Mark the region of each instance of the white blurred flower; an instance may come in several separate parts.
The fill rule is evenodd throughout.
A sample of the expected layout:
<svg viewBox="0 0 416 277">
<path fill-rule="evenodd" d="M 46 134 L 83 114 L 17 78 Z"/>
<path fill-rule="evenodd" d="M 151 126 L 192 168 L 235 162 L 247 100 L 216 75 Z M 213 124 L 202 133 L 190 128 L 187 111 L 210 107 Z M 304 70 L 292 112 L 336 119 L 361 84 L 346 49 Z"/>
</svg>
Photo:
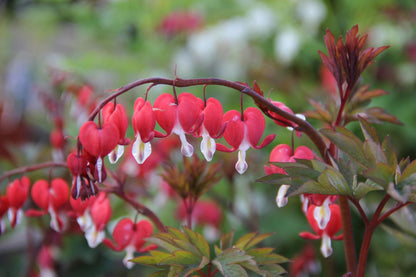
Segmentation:
<svg viewBox="0 0 416 277">
<path fill-rule="evenodd" d="M 276 35 L 274 42 L 274 51 L 275 57 L 279 63 L 286 64 L 290 64 L 295 56 L 297 55 L 300 47 L 301 42 L 301 38 L 299 32 L 293 28 L 289 27 Z"/>
<path fill-rule="evenodd" d="M 321 22 L 325 19 L 326 13 L 326 7 L 324 3 L 319 0 L 304 0 L 299 2 L 296 8 L 296 11 L 301 22 L 303 26 L 309 34 L 315 34 L 318 29 Z"/>
</svg>

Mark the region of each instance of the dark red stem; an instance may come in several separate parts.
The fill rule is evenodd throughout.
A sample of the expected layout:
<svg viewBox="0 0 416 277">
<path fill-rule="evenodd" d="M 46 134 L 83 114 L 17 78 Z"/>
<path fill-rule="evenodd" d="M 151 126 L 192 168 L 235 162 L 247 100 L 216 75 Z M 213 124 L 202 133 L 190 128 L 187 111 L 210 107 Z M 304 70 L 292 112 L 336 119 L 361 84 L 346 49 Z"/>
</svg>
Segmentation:
<svg viewBox="0 0 416 277">
<path fill-rule="evenodd" d="M 21 174 L 46 168 L 61 167 L 67 167 L 67 164 L 63 162 L 45 162 L 43 163 L 37 164 L 30 166 L 26 166 L 18 168 L 8 171 L 4 172 L 2 176 L 0 178 L 0 183 L 5 179 L 9 178 L 14 175 Z"/>
</svg>

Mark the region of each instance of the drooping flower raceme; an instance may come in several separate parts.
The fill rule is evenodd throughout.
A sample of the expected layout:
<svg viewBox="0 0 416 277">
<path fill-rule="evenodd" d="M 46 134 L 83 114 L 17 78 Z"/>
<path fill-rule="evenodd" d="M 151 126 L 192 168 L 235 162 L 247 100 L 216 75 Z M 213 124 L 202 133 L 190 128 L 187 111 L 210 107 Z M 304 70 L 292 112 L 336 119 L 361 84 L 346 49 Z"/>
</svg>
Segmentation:
<svg viewBox="0 0 416 277">
<path fill-rule="evenodd" d="M 343 238 L 342 234 L 337 236 L 336 235 L 341 229 L 342 226 L 341 221 L 340 207 L 336 204 L 332 204 L 328 206 L 331 211 L 331 217 L 328 223 L 324 229 L 322 229 L 319 227 L 314 215 L 315 205 L 310 205 L 308 209 L 307 215 L 307 219 L 315 234 L 305 232 L 299 233 L 302 238 L 315 240 L 322 238 L 321 249 L 320 247 L 321 252 L 324 257 L 328 257 L 332 254 L 331 239 L 336 240 L 340 240 Z"/>
<path fill-rule="evenodd" d="M 199 129 L 203 121 L 203 116 L 202 111 L 204 107 L 203 101 L 192 94 L 186 92 L 179 94 L 177 104 L 173 95 L 167 93 L 162 94 L 155 100 L 154 107 L 154 111 L 156 119 L 162 129 L 166 131 L 166 137 L 172 133 L 178 134 L 182 144 L 181 151 L 184 156 L 189 157 L 193 155 L 193 147 L 186 139 L 185 134 L 193 134 Z"/>
<path fill-rule="evenodd" d="M 130 269 L 135 264 L 129 260 L 134 259 L 133 253 L 136 252 L 143 253 L 157 248 L 157 245 L 151 244 L 153 245 L 144 246 L 146 242 L 144 239 L 150 236 L 153 232 L 153 228 L 150 222 L 146 220 L 142 220 L 134 224 L 130 218 L 124 218 L 119 221 L 115 227 L 113 231 L 113 235 L 114 243 L 110 240 L 106 238 L 103 241 L 104 244 L 110 248 L 115 251 L 126 251 L 126 255 L 123 260 L 123 264 Z"/>
<path fill-rule="evenodd" d="M 249 107 L 244 112 L 243 118 L 238 110 L 230 110 L 224 114 L 224 122 L 228 123 L 223 135 L 225 140 L 231 145 L 231 149 L 221 144 L 217 144 L 217 150 L 227 152 L 232 152 L 238 150 L 238 160 L 235 166 L 238 173 L 242 174 L 247 170 L 248 166 L 245 160 L 246 156 L 246 151 L 251 147 L 257 149 L 267 146 L 274 138 L 276 134 L 268 135 L 261 144 L 257 145 L 259 142 L 265 128 L 265 120 L 261 111 L 253 107 Z"/>
</svg>

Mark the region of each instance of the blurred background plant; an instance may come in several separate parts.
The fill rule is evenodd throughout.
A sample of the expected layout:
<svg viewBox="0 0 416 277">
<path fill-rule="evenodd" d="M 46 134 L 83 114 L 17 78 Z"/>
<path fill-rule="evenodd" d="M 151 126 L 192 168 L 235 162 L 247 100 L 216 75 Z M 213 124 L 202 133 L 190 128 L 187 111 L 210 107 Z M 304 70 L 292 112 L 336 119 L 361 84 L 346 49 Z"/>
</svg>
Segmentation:
<svg viewBox="0 0 416 277">
<path fill-rule="evenodd" d="M 153 76 L 186 78 L 215 77 L 251 83 L 255 80 L 274 100 L 283 102 L 297 114 L 312 108 L 307 99 L 324 102 L 329 88 L 317 50 L 326 51 L 322 37 L 328 27 L 336 37 L 358 23 L 361 33 L 369 33 L 368 45 L 376 47 L 391 45 L 365 73 L 362 82 L 391 93 L 377 99 L 374 104 L 384 108 L 404 123 L 405 127 L 386 124 L 377 126 L 381 138 L 389 133 L 398 156 L 416 158 L 416 112 L 414 108 L 416 80 L 416 5 L 413 0 L 327 1 L 315 0 L 265 1 L 235 0 L 231 1 L 149 0 L 78 1 L 70 0 L 5 0 L 0 3 L 0 174 L 14 167 L 51 159 L 52 151 L 49 135 L 52 130 L 60 128 L 56 119 L 65 118 L 64 136 L 75 137 L 90 110 L 87 105 L 109 94 L 108 90 L 117 88 L 134 80 Z M 274 199 L 276 188 L 254 183 L 255 179 L 264 175 L 263 166 L 272 147 L 279 143 L 290 143 L 291 132 L 278 129 L 276 142 L 262 150 L 250 153 L 250 168 L 244 176 L 235 176 L 219 182 L 208 195 L 225 207 L 230 207 L 233 212 L 224 214 L 220 228 L 227 231 L 234 228 L 237 234 L 255 230 L 276 233 L 267 242 L 290 259 L 303 251 L 306 244 L 297 233 L 309 228 L 297 200 L 291 202 L 283 209 L 277 209 Z M 416 276 L 416 267 L 413 262 L 416 248 L 416 227 L 401 233 L 393 226 L 401 226 L 401 219 L 409 215 L 400 214 L 375 233 L 370 253 L 368 272 L 371 276 Z M 49 250 L 57 252 L 60 276 L 80 274 L 84 276 L 130 276 L 142 274 L 143 268 L 136 264 L 130 272 L 124 268 L 119 255 L 101 245 L 98 249 L 90 249 L 81 236 L 69 235 L 61 241 L 62 248 Z M 41 234 L 20 224 L 18 230 L 0 236 L 0 276 L 19 276 L 27 273 L 28 265 L 32 262 L 27 247 L 36 245 Z M 143 198 L 144 203 L 154 208 L 168 226 L 178 227 L 179 222 L 171 212 L 176 209 L 177 200 L 164 200 L 157 196 L 158 186 L 152 186 L 156 181 L 150 177 L 145 180 L 150 186 Z M 330 258 L 315 261 L 317 275 L 335 276 L 337 272 L 345 272 L 341 242 L 334 242 L 334 255 Z M 222 93 L 225 88 L 207 87 L 207 94 L 220 100 L 225 110 L 239 108 L 234 93 Z M 54 100 L 61 100 L 85 106 L 85 113 L 71 111 L 67 106 L 59 106 Z M 127 104 L 145 93 L 144 88 L 121 97 L 120 101 Z M 121 203 L 115 202 L 113 219 L 130 213 Z M 169 92 L 171 88 L 153 87 L 148 97 L 154 100 L 159 93 Z M 75 90 L 73 99 L 60 99 L 64 90 Z M 271 120 L 266 120 L 266 132 L 273 133 L 276 129 Z M 296 140 L 297 144 L 312 145 L 304 136 Z M 357 217 L 354 226 L 358 235 L 363 227 Z M 191 92 L 202 97 L 202 88 L 190 88 Z M 125 105 L 128 115 L 132 114 L 133 106 Z M 217 155 L 216 160 L 230 159 L 225 155 Z M 358 133 L 359 125 L 354 123 L 350 127 Z M 74 147 L 75 141 L 69 140 L 66 147 Z M 89 96 L 85 84 L 90 86 L 93 96 Z M 215 228 L 209 226 L 207 232 L 216 233 Z M 253 105 L 250 99 L 245 105 Z M 0 192 L 6 186 L 1 183 Z M 371 200 L 366 204 L 371 208 Z"/>
</svg>

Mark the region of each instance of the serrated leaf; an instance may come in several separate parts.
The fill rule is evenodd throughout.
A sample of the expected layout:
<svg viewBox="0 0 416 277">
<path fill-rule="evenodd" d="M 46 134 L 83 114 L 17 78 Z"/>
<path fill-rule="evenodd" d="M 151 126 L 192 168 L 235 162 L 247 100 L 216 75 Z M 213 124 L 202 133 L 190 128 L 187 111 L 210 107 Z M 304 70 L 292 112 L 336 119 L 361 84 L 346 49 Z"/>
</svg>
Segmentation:
<svg viewBox="0 0 416 277">
<path fill-rule="evenodd" d="M 345 195 L 351 195 L 352 191 L 347 182 L 340 172 L 331 167 L 327 167 L 318 178 L 318 182 L 326 186 L 331 185 L 338 193 L 336 194 Z"/>
<path fill-rule="evenodd" d="M 401 176 L 399 180 L 399 182 L 401 182 L 406 179 L 408 178 L 415 173 L 416 173 L 416 160 L 414 160 L 406 166 L 402 172 Z"/>
<path fill-rule="evenodd" d="M 250 252 L 248 251 L 247 254 L 252 255 L 254 259 L 258 265 L 265 264 L 273 264 L 289 262 L 289 259 L 285 258 L 285 257 L 275 253 L 262 254 Z"/>
<path fill-rule="evenodd" d="M 367 140 L 371 141 L 377 144 L 380 144 L 377 132 L 374 127 L 371 126 L 364 118 L 360 117 L 359 116 L 359 120 L 362 132 L 366 140 Z"/>
<path fill-rule="evenodd" d="M 395 168 L 397 167 L 397 156 L 395 152 L 392 144 L 388 135 L 386 137 L 383 142 L 381 148 L 382 146 L 382 151 L 383 151 L 388 161 L 388 164 Z"/>
<path fill-rule="evenodd" d="M 368 116 L 368 120 L 373 122 L 376 123 L 387 122 L 399 125 L 403 125 L 403 123 L 395 116 L 388 113 L 383 109 L 379 107 L 373 107 L 365 110 L 365 114 Z"/>
<path fill-rule="evenodd" d="M 222 271 L 221 271 L 225 277 L 248 277 L 248 275 L 246 271 L 241 265 L 235 264 L 230 264 L 223 266 Z"/>
<path fill-rule="evenodd" d="M 225 234 L 221 235 L 220 240 L 220 249 L 223 250 L 227 249 L 232 247 L 233 243 L 234 235 L 234 230 L 231 231 Z"/>
<path fill-rule="evenodd" d="M 333 186 L 328 183 L 322 183 L 315 181 L 308 181 L 302 184 L 303 185 L 297 186 L 293 185 L 288 188 L 287 195 L 288 197 L 303 194 L 305 193 L 318 194 L 334 195 L 338 194 L 338 192 Z"/>
<path fill-rule="evenodd" d="M 365 182 L 361 182 L 357 184 L 356 188 L 353 188 L 353 194 L 356 199 L 360 199 L 366 195 L 368 193 L 372 191 L 379 190 L 383 190 L 383 187 L 369 180 Z"/>
<path fill-rule="evenodd" d="M 369 86 L 367 85 L 363 85 L 365 86 L 360 87 L 350 100 L 351 105 L 354 106 L 358 105 L 362 105 L 365 103 L 369 103 L 373 98 L 388 94 L 388 92 L 384 90 L 378 89 L 373 90 L 369 91 Z"/>
<path fill-rule="evenodd" d="M 191 230 L 187 228 L 184 228 L 184 231 L 186 235 L 192 244 L 198 249 L 202 256 L 209 257 L 210 257 L 210 251 L 208 242 L 206 240 L 201 234 L 194 232 Z"/>
<path fill-rule="evenodd" d="M 335 131 L 331 129 L 323 129 L 319 131 L 339 148 L 343 152 L 350 157 L 350 159 L 356 162 L 362 167 L 366 168 L 370 166 L 369 162 L 366 158 L 364 152 L 363 143 L 360 139 L 347 129 L 342 127 L 337 127 Z"/>
<path fill-rule="evenodd" d="M 393 181 L 395 173 L 395 169 L 390 166 L 390 165 L 382 163 L 377 163 L 374 168 L 370 168 L 362 173 L 366 178 L 368 178 L 373 181 L 380 185 L 384 188 L 386 189 L 391 181 Z"/>
<path fill-rule="evenodd" d="M 368 160 L 372 163 L 383 163 L 387 164 L 388 162 L 387 158 L 383 152 L 381 146 L 373 141 L 366 140 L 364 143 L 364 152 Z"/>
<path fill-rule="evenodd" d="M 131 260 L 133 262 L 145 265 L 157 265 L 161 262 L 160 261 L 170 256 L 172 254 L 156 250 L 152 250 L 148 252 L 151 255 L 145 255 L 136 257 Z"/>
<path fill-rule="evenodd" d="M 146 238 L 146 241 L 153 243 L 165 249 L 170 252 L 172 252 L 180 249 L 176 244 L 172 237 L 169 234 L 165 233 L 156 233 L 158 234 L 153 234 L 153 236 L 148 238 Z"/>
<path fill-rule="evenodd" d="M 252 259 L 252 257 L 246 254 L 246 252 L 240 249 L 236 248 L 230 248 L 225 250 L 213 260 L 218 262 L 224 265 L 228 264 L 237 263 Z"/>
<path fill-rule="evenodd" d="M 313 111 L 307 111 L 305 112 L 305 116 L 308 118 L 312 118 L 316 119 L 321 120 L 328 123 L 332 123 L 333 119 L 331 114 L 325 107 L 322 103 L 309 99 L 309 103 L 315 108 Z"/>
<path fill-rule="evenodd" d="M 277 264 L 266 264 L 264 265 L 260 265 L 259 268 L 264 272 L 265 276 L 270 277 L 274 277 L 282 275 L 286 273 L 286 270 L 281 266 Z"/>
<path fill-rule="evenodd" d="M 237 242 L 236 241 L 235 247 L 246 251 L 272 235 L 272 233 L 259 234 L 254 232 L 243 235 Z"/>
<path fill-rule="evenodd" d="M 288 175 L 284 174 L 280 174 L 276 173 L 277 174 L 270 174 L 260 178 L 256 180 L 256 182 L 260 182 L 272 185 L 291 184 L 291 179 Z"/>
<path fill-rule="evenodd" d="M 182 250 L 178 250 L 173 252 L 169 256 L 163 259 L 159 262 L 159 264 L 164 265 L 179 265 L 183 266 L 184 265 L 195 264 L 199 264 L 201 260 L 199 257 L 195 256 L 192 252 Z"/>
<path fill-rule="evenodd" d="M 165 228 L 167 228 L 168 234 L 170 234 L 172 238 L 180 240 L 188 241 L 188 240 L 187 236 L 180 230 L 169 226 Z"/>
<path fill-rule="evenodd" d="M 253 260 L 246 260 L 248 261 L 240 262 L 239 265 L 240 265 L 244 267 L 244 268 L 256 273 L 260 275 L 264 274 L 263 273 L 257 265 L 255 261 Z"/>
</svg>

